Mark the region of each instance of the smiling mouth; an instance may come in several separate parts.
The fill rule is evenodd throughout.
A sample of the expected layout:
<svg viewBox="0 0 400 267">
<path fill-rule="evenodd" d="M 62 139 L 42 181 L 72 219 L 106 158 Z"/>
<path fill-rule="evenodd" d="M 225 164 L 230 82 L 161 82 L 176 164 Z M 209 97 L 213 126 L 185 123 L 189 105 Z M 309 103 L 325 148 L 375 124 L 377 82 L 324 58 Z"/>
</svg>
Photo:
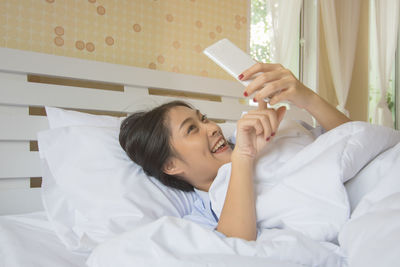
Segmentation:
<svg viewBox="0 0 400 267">
<path fill-rule="evenodd" d="M 215 144 L 211 150 L 212 153 L 217 153 L 225 151 L 229 146 L 228 145 L 228 144 L 225 139 L 221 137 L 221 139 Z"/>
</svg>

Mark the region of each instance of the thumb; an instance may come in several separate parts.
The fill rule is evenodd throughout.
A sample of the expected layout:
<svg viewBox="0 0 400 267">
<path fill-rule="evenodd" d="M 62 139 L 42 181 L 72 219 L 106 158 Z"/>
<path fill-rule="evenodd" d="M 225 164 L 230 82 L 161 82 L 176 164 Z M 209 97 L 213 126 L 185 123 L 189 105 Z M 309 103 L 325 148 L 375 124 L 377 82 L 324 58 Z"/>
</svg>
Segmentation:
<svg viewBox="0 0 400 267">
<path fill-rule="evenodd" d="M 284 117 L 286 113 L 286 107 L 284 106 L 282 106 L 278 108 L 277 113 L 278 122 L 280 123 Z"/>
</svg>

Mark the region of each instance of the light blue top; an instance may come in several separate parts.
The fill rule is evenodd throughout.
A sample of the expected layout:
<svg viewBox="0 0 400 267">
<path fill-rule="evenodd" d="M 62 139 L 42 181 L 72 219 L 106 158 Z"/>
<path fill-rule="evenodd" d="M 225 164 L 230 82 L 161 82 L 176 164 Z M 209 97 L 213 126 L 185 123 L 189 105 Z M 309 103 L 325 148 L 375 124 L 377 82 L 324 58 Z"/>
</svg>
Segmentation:
<svg viewBox="0 0 400 267">
<path fill-rule="evenodd" d="M 192 213 L 183 217 L 187 219 L 199 224 L 204 227 L 211 230 L 215 230 L 218 224 L 218 218 L 212 209 L 212 207 L 208 192 L 202 191 L 203 190 L 194 189 L 197 196 L 197 198 L 194 203 L 192 209 Z"/>
</svg>

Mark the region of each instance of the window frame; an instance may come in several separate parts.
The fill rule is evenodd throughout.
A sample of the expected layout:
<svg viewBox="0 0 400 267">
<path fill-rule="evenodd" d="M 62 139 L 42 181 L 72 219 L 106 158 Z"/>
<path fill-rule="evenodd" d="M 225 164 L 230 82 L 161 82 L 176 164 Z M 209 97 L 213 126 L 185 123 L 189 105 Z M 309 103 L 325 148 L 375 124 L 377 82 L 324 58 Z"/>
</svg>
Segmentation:
<svg viewBox="0 0 400 267">
<path fill-rule="evenodd" d="M 300 18 L 300 32 L 299 47 L 300 51 L 299 56 L 299 80 L 312 90 L 318 93 L 318 82 L 319 70 L 318 66 L 319 50 L 318 39 L 319 41 L 319 15 L 318 0 L 303 0 Z"/>
<path fill-rule="evenodd" d="M 400 21 L 399 23 L 398 36 L 396 53 L 395 56 L 395 72 L 394 91 L 395 97 L 394 95 L 395 103 L 395 129 L 399 130 L 400 128 Z"/>
</svg>

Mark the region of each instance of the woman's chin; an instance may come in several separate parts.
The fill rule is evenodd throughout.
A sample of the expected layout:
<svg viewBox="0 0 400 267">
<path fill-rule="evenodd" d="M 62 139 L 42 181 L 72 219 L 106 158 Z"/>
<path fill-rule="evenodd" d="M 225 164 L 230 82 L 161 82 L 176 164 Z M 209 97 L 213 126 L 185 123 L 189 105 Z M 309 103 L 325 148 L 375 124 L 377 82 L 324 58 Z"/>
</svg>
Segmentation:
<svg viewBox="0 0 400 267">
<path fill-rule="evenodd" d="M 222 151 L 215 153 L 214 154 L 215 157 L 221 160 L 225 163 L 231 162 L 231 158 L 232 150 L 230 147 L 228 147 Z"/>
</svg>

